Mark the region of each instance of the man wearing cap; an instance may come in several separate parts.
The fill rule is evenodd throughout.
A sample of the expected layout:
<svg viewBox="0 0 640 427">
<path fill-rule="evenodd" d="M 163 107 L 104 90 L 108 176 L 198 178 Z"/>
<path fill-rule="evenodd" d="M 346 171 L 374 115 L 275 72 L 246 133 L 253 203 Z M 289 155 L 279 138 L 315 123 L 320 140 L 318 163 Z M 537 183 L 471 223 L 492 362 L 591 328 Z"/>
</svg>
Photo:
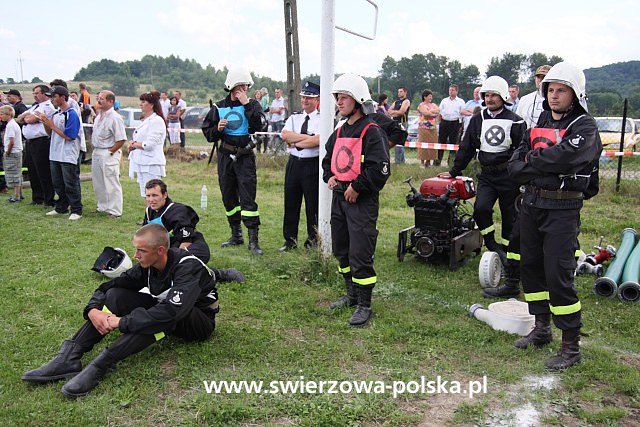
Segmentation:
<svg viewBox="0 0 640 427">
<path fill-rule="evenodd" d="M 541 82 L 551 68 L 551 65 L 542 65 L 537 68 L 535 74 L 535 80 L 536 90 L 522 97 L 516 110 L 516 114 L 523 118 L 528 128 L 536 127 L 539 116 L 543 110 L 543 102 L 544 98 L 540 90 Z"/>
<path fill-rule="evenodd" d="M 287 143 L 290 156 L 286 168 L 284 190 L 284 208 L 283 235 L 285 242 L 280 251 L 282 252 L 296 248 L 301 206 L 304 197 L 307 225 L 307 238 L 304 244 L 305 248 L 311 248 L 317 241 L 318 209 L 319 130 L 320 124 L 319 100 L 320 86 L 307 80 L 300 94 L 303 111 L 294 113 L 287 119 L 282 134 L 283 140 Z"/>
<path fill-rule="evenodd" d="M 16 117 L 28 110 L 27 109 L 26 105 L 22 102 L 22 98 L 21 94 L 18 90 L 14 89 L 10 89 L 10 90 L 2 93 L 7 94 L 7 99 L 13 108 L 15 112 Z"/>
<path fill-rule="evenodd" d="M 92 182 L 97 201 L 97 207 L 96 212 L 107 214 L 109 218 L 116 218 L 122 216 L 123 206 L 123 196 L 122 189 L 119 179 L 120 172 L 119 167 L 121 156 L 121 148 L 127 139 L 125 128 L 122 118 L 114 109 L 115 97 L 114 93 L 104 89 L 96 95 L 100 111 L 95 119 L 91 141 L 93 146 L 92 163 Z"/>
<path fill-rule="evenodd" d="M 82 207 L 79 171 L 79 163 L 80 143 L 79 134 L 81 127 L 81 121 L 77 111 L 68 104 L 69 94 L 68 89 L 63 86 L 54 86 L 47 94 L 58 110 L 51 119 L 43 113 L 35 112 L 42 122 L 47 132 L 51 136 L 50 153 L 50 164 L 53 186 L 58 196 L 54 210 L 48 212 L 46 216 L 65 215 L 71 209 L 69 220 L 75 221 L 82 217 Z"/>
<path fill-rule="evenodd" d="M 54 190 L 51 175 L 49 159 L 50 143 L 50 137 L 41 121 L 40 117 L 52 118 L 55 113 L 54 107 L 46 94 L 50 90 L 47 85 L 42 84 L 33 87 L 34 104 L 26 111 L 18 116 L 16 120 L 19 124 L 23 124 L 23 137 L 27 140 L 26 147 L 26 157 L 30 184 L 32 191 L 32 205 L 44 204 L 45 208 L 52 208 L 54 204 Z"/>
</svg>

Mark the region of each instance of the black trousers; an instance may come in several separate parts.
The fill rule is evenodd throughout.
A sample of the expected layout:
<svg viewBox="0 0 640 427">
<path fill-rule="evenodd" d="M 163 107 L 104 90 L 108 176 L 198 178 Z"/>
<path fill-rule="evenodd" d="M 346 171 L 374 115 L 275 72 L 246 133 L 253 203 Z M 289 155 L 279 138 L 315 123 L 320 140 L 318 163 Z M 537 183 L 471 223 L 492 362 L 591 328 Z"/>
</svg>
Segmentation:
<svg viewBox="0 0 640 427">
<path fill-rule="evenodd" d="M 478 186 L 476 198 L 474 205 L 474 218 L 480 230 L 483 235 L 488 234 L 484 231 L 488 229 L 493 225 L 493 207 L 498 200 L 502 219 L 502 231 L 501 235 L 504 240 L 509 240 L 512 230 L 515 218 L 515 201 L 519 194 L 519 188 L 511 179 L 506 170 L 494 173 L 487 173 L 483 172 L 478 175 Z"/>
<path fill-rule="evenodd" d="M 356 203 L 350 204 L 344 198 L 344 193 L 339 191 L 333 191 L 331 217 L 332 249 L 339 263 L 341 272 L 346 273 L 350 272 L 354 283 L 361 285 L 376 285 L 376 273 L 374 269 L 374 258 L 378 232 L 376 225 L 379 212 L 379 194 L 361 194 L 358 198 Z"/>
<path fill-rule="evenodd" d="M 32 191 L 32 201 L 50 206 L 54 206 L 54 189 L 51 174 L 49 157 L 50 141 L 50 137 L 42 137 L 33 139 L 27 141 L 27 165 L 29 173 L 29 178 Z"/>
<path fill-rule="evenodd" d="M 576 265 L 575 252 L 578 248 L 578 239 L 580 220 L 580 209 L 551 210 L 538 208 L 523 204 L 520 211 L 520 222 L 521 240 L 520 244 L 521 260 L 521 278 L 529 311 L 532 315 L 552 313 L 555 326 L 562 330 L 581 328 L 581 307 L 574 281 L 574 277 Z"/>
<path fill-rule="evenodd" d="M 317 236 L 319 185 L 318 181 L 319 167 L 319 158 L 317 157 L 303 159 L 295 156 L 290 156 L 286 166 L 284 188 L 284 207 L 283 236 L 287 242 L 293 243 L 297 243 L 298 230 L 302 201 L 304 197 L 307 228 L 307 241 L 315 242 Z"/>
<path fill-rule="evenodd" d="M 237 156 L 235 161 L 228 152 L 219 151 L 218 158 L 218 170 L 219 184 L 226 213 L 229 224 L 236 225 L 242 221 L 247 228 L 254 228 L 260 225 L 258 206 L 255 200 L 257 189 L 256 158 L 254 153 Z"/>
<path fill-rule="evenodd" d="M 459 137 L 460 133 L 461 125 L 458 121 L 451 121 L 443 120 L 440 124 L 439 128 L 438 139 L 438 143 L 443 144 L 459 144 Z M 441 161 L 445 150 L 438 150 L 438 160 Z"/>
</svg>

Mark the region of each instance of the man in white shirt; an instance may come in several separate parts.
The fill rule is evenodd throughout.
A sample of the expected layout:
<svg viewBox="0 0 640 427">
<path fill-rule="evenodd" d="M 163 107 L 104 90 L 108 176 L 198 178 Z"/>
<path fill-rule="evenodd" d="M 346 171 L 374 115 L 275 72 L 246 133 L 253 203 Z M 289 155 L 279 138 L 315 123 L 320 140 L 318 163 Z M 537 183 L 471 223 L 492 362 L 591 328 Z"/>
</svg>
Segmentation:
<svg viewBox="0 0 640 427">
<path fill-rule="evenodd" d="M 283 235 L 286 241 L 279 251 L 283 252 L 296 248 L 301 206 L 304 197 L 307 225 L 307 239 L 304 244 L 305 248 L 310 248 L 317 243 L 318 209 L 319 185 L 318 187 L 320 113 L 318 109 L 319 104 L 320 86 L 311 82 L 306 82 L 300 94 L 303 112 L 293 114 L 287 119 L 282 134 L 283 140 L 287 143 L 290 156 L 286 167 L 285 180 Z"/>
<path fill-rule="evenodd" d="M 175 91 L 174 95 L 178 101 L 177 105 L 180 107 L 180 125 L 181 129 L 184 129 L 184 115 L 186 111 L 187 105 L 183 98 L 182 100 L 182 95 L 181 91 Z M 180 132 L 180 150 L 185 152 L 186 141 L 184 132 Z"/>
<path fill-rule="evenodd" d="M 543 104 L 544 98 L 540 91 L 541 83 L 551 67 L 550 65 L 542 65 L 537 68 L 535 74 L 535 80 L 536 90 L 524 96 L 520 100 L 516 113 L 525 120 L 528 128 L 536 127 L 540 115 L 543 110 Z"/>
<path fill-rule="evenodd" d="M 471 118 L 474 113 L 475 108 L 478 107 L 482 108 L 482 101 L 480 98 L 479 93 L 482 87 L 475 87 L 473 94 L 473 99 L 468 101 L 465 105 L 461 110 L 461 114 L 463 117 L 463 137 Z"/>
<path fill-rule="evenodd" d="M 516 84 L 512 84 L 509 88 L 509 102 L 512 104 L 509 106 L 505 107 L 511 111 L 516 112 L 520 100 L 518 96 L 519 94 L 519 86 Z"/>
<path fill-rule="evenodd" d="M 451 84 L 449 88 L 449 97 L 443 99 L 440 104 L 440 122 L 438 139 L 438 143 L 443 144 L 453 144 L 458 145 L 460 140 L 460 134 L 462 118 L 461 110 L 465 107 L 464 99 L 457 97 L 459 87 L 455 84 Z M 433 162 L 435 166 L 439 166 L 443 159 L 444 150 L 438 150 L 438 159 Z"/>
<path fill-rule="evenodd" d="M 271 131 L 280 133 L 284 127 L 285 113 L 285 100 L 282 96 L 282 89 L 276 86 L 275 91 L 275 97 L 273 100 L 269 109 L 269 113 L 271 114 L 270 120 L 271 126 Z M 279 136 L 275 136 L 273 140 L 275 144 L 273 146 L 275 151 L 277 148 L 277 144 L 281 138 Z"/>
<path fill-rule="evenodd" d="M 123 206 L 123 197 L 122 188 L 119 180 L 120 170 L 121 149 L 127 138 L 124 123 L 121 116 L 114 110 L 115 96 L 113 92 L 104 89 L 97 96 L 99 111 L 94 121 L 91 143 L 93 147 L 92 164 L 92 182 L 97 201 L 96 213 L 106 213 L 110 219 L 122 216 Z"/>
<path fill-rule="evenodd" d="M 164 118 L 165 118 L 166 121 L 168 117 L 168 112 L 170 105 L 170 101 L 169 99 L 166 91 L 161 91 L 161 95 L 160 102 L 161 105 Z"/>
</svg>

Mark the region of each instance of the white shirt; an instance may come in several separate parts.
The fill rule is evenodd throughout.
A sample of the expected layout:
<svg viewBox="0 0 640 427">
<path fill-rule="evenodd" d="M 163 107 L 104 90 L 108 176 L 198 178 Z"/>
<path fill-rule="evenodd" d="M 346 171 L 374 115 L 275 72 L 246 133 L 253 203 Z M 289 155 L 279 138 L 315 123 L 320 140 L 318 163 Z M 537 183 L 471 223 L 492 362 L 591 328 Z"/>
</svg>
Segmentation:
<svg viewBox="0 0 640 427">
<path fill-rule="evenodd" d="M 42 137 L 49 137 L 45 130 L 44 125 L 40 122 L 29 124 L 24 124 L 22 131 L 24 136 L 27 140 L 34 139 Z M 40 103 L 32 105 L 28 110 L 32 114 L 36 111 L 40 112 L 44 111 L 48 118 L 52 118 L 56 111 L 49 99 Z"/>
<path fill-rule="evenodd" d="M 535 91 L 524 96 L 520 99 L 516 112 L 516 114 L 523 118 L 528 128 L 537 127 L 537 122 L 543 110 L 543 104 L 544 98 L 538 90 Z"/>
<path fill-rule="evenodd" d="M 164 120 L 154 112 L 149 117 L 145 118 L 143 122 L 134 130 L 132 141 L 142 143 L 142 149 L 136 149 L 130 152 L 129 157 L 130 160 L 140 165 L 166 165 L 166 159 L 163 151 L 163 147 L 166 136 L 166 126 Z"/>
<path fill-rule="evenodd" d="M 168 119 L 168 110 L 170 106 L 170 101 L 167 97 L 167 99 L 161 99 L 160 102 L 163 114 L 165 119 Z M 186 104 L 185 107 L 186 109 Z"/>
<path fill-rule="evenodd" d="M 304 111 L 300 113 L 295 113 L 290 116 L 285 123 L 284 130 L 288 130 L 297 133 L 301 133 L 301 128 L 307 116 L 309 116 L 309 119 L 307 127 L 307 135 L 318 135 L 320 128 L 320 112 L 316 110 L 308 114 Z M 289 147 L 288 150 L 289 154 L 296 157 L 305 158 L 319 157 L 319 147 L 298 149 L 295 147 Z"/>
<path fill-rule="evenodd" d="M 4 149 L 7 154 L 12 153 L 16 153 L 21 152 L 23 148 L 22 143 L 22 134 L 21 129 L 17 122 L 13 118 L 7 122 L 4 134 Z M 13 138 L 13 147 L 11 152 L 7 151 L 10 143 L 10 138 Z"/>
<path fill-rule="evenodd" d="M 285 107 L 284 97 L 279 97 L 279 98 L 274 99 L 271 104 L 271 108 L 283 108 Z M 284 120 L 284 108 L 281 113 L 276 113 L 272 112 L 271 115 L 271 122 L 278 122 Z"/>
<path fill-rule="evenodd" d="M 184 110 L 188 107 L 187 106 L 186 102 L 182 99 L 180 99 L 179 101 L 178 99 L 177 106 L 180 108 L 181 114 L 184 114 Z M 183 119 L 183 116 L 181 116 L 181 119 Z M 165 118 L 167 117 L 165 114 Z"/>
<path fill-rule="evenodd" d="M 449 121 L 459 121 L 462 117 L 460 110 L 465 107 L 465 103 L 462 98 L 456 97 L 453 101 L 449 96 L 441 101 L 439 108 L 440 108 L 440 113 L 443 119 Z"/>
<path fill-rule="evenodd" d="M 94 121 L 91 143 L 96 148 L 109 149 L 117 142 L 127 139 L 126 132 L 122 116 L 116 112 L 113 108 L 111 108 L 105 112 L 101 111 L 96 117 Z"/>
</svg>

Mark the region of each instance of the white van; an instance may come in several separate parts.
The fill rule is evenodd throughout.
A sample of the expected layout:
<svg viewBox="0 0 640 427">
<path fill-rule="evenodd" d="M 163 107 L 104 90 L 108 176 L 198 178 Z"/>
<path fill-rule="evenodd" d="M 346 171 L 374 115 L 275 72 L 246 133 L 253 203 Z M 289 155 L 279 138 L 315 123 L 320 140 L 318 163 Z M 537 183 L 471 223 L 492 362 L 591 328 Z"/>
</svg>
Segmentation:
<svg viewBox="0 0 640 427">
<path fill-rule="evenodd" d="M 134 128 L 138 127 L 141 123 L 141 117 L 142 113 L 140 108 L 120 108 L 118 112 L 122 116 L 125 126 Z"/>
</svg>

